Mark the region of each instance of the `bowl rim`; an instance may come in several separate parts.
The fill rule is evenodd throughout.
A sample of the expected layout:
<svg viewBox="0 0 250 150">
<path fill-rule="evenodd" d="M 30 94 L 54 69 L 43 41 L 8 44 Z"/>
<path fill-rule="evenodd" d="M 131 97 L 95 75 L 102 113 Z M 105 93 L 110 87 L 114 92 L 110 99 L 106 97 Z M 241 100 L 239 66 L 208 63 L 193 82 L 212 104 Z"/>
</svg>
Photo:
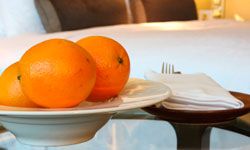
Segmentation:
<svg viewBox="0 0 250 150">
<path fill-rule="evenodd" d="M 166 99 L 171 95 L 171 91 L 169 87 L 162 83 L 153 81 L 135 78 L 130 78 L 129 81 L 133 81 L 137 80 L 138 81 L 142 81 L 146 83 L 151 83 L 163 89 L 163 93 L 162 91 L 156 95 L 150 96 L 140 100 L 131 101 L 125 102 L 120 99 L 119 96 L 112 101 L 110 102 L 121 101 L 119 105 L 117 106 L 98 108 L 86 108 L 82 107 L 64 108 L 55 109 L 37 108 L 23 108 L 19 107 L 1 106 L 0 104 L 0 116 L 2 115 L 23 116 L 43 116 L 64 115 L 75 115 L 94 114 L 105 113 L 121 111 L 138 108 L 145 107 L 158 103 Z M 157 89 L 157 87 L 152 88 Z"/>
</svg>

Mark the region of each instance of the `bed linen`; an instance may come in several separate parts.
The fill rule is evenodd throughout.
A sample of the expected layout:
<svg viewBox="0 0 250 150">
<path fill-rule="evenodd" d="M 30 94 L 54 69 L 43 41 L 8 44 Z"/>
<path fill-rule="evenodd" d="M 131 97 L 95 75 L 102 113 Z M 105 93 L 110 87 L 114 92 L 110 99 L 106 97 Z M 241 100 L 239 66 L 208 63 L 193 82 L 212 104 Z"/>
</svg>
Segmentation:
<svg viewBox="0 0 250 150">
<path fill-rule="evenodd" d="M 250 22 L 238 22 L 230 20 L 213 20 L 211 21 L 197 21 L 175 22 L 148 23 L 124 25 L 119 25 L 103 27 L 98 27 L 74 31 L 38 35 L 33 34 L 25 35 L 9 38 L 0 39 L 0 70 L 2 70 L 12 63 L 19 60 L 22 54 L 33 45 L 44 40 L 52 38 L 64 38 L 76 41 L 85 36 L 96 35 L 108 36 L 115 39 L 121 43 L 127 50 L 131 60 L 131 77 L 136 77 L 143 78 L 144 71 L 151 70 L 160 71 L 162 62 L 164 61 L 170 63 L 175 64 L 175 68 L 185 73 L 197 73 L 202 72 L 207 74 L 220 84 L 227 89 L 241 92 L 250 93 L 250 35 Z"/>
</svg>

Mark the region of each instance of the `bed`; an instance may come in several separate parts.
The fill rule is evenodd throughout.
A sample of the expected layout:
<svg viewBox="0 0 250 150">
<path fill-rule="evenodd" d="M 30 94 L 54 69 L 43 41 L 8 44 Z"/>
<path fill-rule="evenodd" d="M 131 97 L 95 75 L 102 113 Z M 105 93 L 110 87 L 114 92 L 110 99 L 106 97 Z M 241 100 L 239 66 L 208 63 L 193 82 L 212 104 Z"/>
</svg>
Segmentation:
<svg viewBox="0 0 250 150">
<path fill-rule="evenodd" d="M 250 38 L 250 22 L 238 22 L 230 20 L 212 20 L 210 21 L 191 21 L 161 22 L 134 24 L 117 25 L 102 27 L 97 27 L 73 31 L 61 32 L 46 34 L 32 34 L 0 39 L 0 70 L 2 71 L 9 65 L 19 60 L 22 54 L 33 45 L 44 40 L 52 38 L 64 38 L 75 41 L 83 37 L 93 35 L 99 35 L 108 36 L 117 40 L 127 49 L 131 60 L 131 77 L 143 78 L 144 72 L 149 70 L 160 71 L 162 62 L 166 62 L 174 64 L 176 69 L 184 73 L 191 73 L 204 72 L 210 76 L 228 90 L 250 93 Z"/>
</svg>

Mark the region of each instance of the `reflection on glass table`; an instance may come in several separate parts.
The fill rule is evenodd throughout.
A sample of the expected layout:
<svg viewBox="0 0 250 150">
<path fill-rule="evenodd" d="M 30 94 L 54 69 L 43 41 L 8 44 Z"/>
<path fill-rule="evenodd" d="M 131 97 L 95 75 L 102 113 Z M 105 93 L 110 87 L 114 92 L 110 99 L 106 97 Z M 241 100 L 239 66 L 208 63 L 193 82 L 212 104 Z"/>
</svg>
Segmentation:
<svg viewBox="0 0 250 150">
<path fill-rule="evenodd" d="M 0 149 L 17 150 L 82 150 L 142 150 L 176 150 L 176 145 L 177 145 L 175 132 L 172 126 L 168 122 L 157 120 L 140 120 L 112 119 L 98 132 L 94 138 L 87 142 L 79 144 L 66 146 L 54 147 L 35 147 L 27 145 L 24 145 L 18 142 L 11 133 L 7 132 L 3 133 L 0 133 Z M 212 128 L 210 140 L 210 149 L 213 150 L 221 149 L 242 150 L 250 149 L 250 137 L 249 137 L 236 133 L 227 130 L 216 128 Z M 192 138 L 192 135 L 189 136 Z"/>
</svg>

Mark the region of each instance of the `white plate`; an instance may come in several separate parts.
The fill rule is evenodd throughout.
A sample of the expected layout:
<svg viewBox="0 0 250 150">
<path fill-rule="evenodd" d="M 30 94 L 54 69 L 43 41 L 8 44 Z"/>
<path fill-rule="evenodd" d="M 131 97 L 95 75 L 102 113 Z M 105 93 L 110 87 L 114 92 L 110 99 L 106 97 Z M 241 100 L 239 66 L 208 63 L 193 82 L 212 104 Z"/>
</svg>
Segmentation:
<svg viewBox="0 0 250 150">
<path fill-rule="evenodd" d="M 95 134 L 111 117 L 116 112 L 131 109 L 149 106 L 162 101 L 170 96 L 171 92 L 169 88 L 163 84 L 158 82 L 150 81 L 139 79 L 130 79 L 124 89 L 119 95 L 119 96 L 108 102 L 100 103 L 83 102 L 77 107 L 72 108 L 54 109 L 23 108 L 0 106 L 0 121 L 4 127 L 13 133 L 19 141 L 26 144 L 46 146 L 53 146 L 73 144 L 86 141 L 92 138 Z"/>
<path fill-rule="evenodd" d="M 159 82 L 150 81 L 141 79 L 131 78 L 128 82 L 123 91 L 119 95 L 119 96 L 109 101 L 96 103 L 90 102 L 82 102 L 79 106 L 72 108 L 51 109 L 39 108 L 30 108 L 12 107 L 4 106 L 0 105 L 0 115 L 22 115 L 37 116 L 46 115 L 44 116 L 51 115 L 63 115 L 92 114 L 108 112 L 112 112 L 130 109 L 138 108 L 147 106 L 152 105 L 161 101 L 165 99 L 169 96 L 171 92 L 169 88 L 165 85 Z"/>
</svg>

